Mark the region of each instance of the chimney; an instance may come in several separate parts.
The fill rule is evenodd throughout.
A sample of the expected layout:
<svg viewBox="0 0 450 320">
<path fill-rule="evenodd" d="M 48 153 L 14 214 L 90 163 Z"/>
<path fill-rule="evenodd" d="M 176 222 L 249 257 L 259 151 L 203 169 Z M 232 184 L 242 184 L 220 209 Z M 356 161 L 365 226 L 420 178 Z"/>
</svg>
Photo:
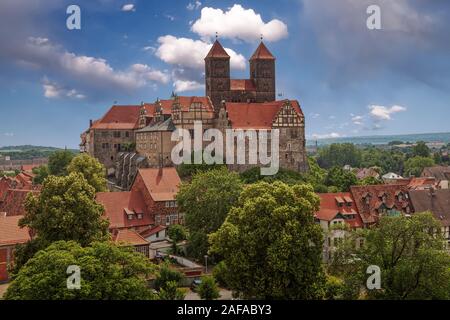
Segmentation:
<svg viewBox="0 0 450 320">
<path fill-rule="evenodd" d="M 93 121 L 91 118 L 89 121 L 89 127 L 92 127 Z"/>
</svg>

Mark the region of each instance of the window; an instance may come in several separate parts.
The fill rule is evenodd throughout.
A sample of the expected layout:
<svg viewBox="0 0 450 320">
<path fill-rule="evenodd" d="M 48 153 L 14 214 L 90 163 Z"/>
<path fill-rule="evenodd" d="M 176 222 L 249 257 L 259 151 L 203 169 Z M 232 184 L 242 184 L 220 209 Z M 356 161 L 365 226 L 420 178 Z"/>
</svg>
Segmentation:
<svg viewBox="0 0 450 320">
<path fill-rule="evenodd" d="M 125 133 L 125 137 L 127 137 L 128 139 L 129 135 L 129 131 L 126 131 Z"/>
<path fill-rule="evenodd" d="M 128 219 L 128 220 L 132 220 L 133 218 L 133 214 L 129 214 L 127 215 Z"/>
<path fill-rule="evenodd" d="M 156 215 L 155 218 L 155 224 L 158 225 L 161 223 L 161 216 L 160 215 Z"/>
<path fill-rule="evenodd" d="M 121 136 L 121 132 L 119 131 L 114 131 L 113 133 L 113 137 L 116 138 L 120 138 Z"/>
<path fill-rule="evenodd" d="M 138 213 L 137 215 L 137 219 L 141 220 L 142 218 L 143 220 L 143 214 L 142 213 Z"/>
</svg>

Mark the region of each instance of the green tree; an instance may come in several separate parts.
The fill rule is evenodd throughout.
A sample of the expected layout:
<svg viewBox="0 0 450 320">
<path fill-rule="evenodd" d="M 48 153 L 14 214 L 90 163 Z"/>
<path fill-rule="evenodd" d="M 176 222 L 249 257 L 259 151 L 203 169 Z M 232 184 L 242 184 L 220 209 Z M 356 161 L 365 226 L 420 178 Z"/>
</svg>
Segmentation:
<svg viewBox="0 0 450 320">
<path fill-rule="evenodd" d="M 356 184 L 364 186 L 371 185 L 378 185 L 383 184 L 383 181 L 381 179 L 374 177 L 369 176 L 357 182 L 359 183 Z"/>
<path fill-rule="evenodd" d="M 173 253 L 176 254 L 178 253 L 177 243 L 186 239 L 186 232 L 185 228 L 182 225 L 176 224 L 169 226 L 168 231 L 168 235 L 169 237 L 172 241 L 172 245 Z"/>
<path fill-rule="evenodd" d="M 185 290 L 178 288 L 178 286 L 177 282 L 173 281 L 169 281 L 163 289 L 162 287 L 159 293 L 159 299 L 162 300 L 184 300 L 186 294 Z"/>
<path fill-rule="evenodd" d="M 355 174 L 353 172 L 345 170 L 341 167 L 334 167 L 329 170 L 327 175 L 325 179 L 326 186 L 334 186 L 338 188 L 340 192 L 348 192 L 351 186 L 359 184 Z"/>
<path fill-rule="evenodd" d="M 206 300 L 215 300 L 219 298 L 220 296 L 219 289 L 213 276 L 206 276 L 202 278 L 202 282 L 199 286 L 197 291 L 201 299 Z"/>
<path fill-rule="evenodd" d="M 93 299 L 108 300 L 124 300 L 151 299 L 155 298 L 147 286 L 146 278 L 154 273 L 155 267 L 141 254 L 135 252 L 131 249 L 118 247 L 108 242 L 94 242 L 91 247 L 82 247 L 74 241 L 59 241 L 40 251 L 23 266 L 8 288 L 4 298 L 8 300 L 89 300 Z M 81 275 L 81 286 L 79 290 L 67 289 L 67 268 L 72 265 L 80 266 Z"/>
<path fill-rule="evenodd" d="M 33 178 L 33 184 L 38 185 L 38 184 L 42 184 L 45 179 L 46 178 L 50 175 L 49 170 L 47 165 L 43 165 L 32 169 L 33 174 L 35 175 Z"/>
<path fill-rule="evenodd" d="M 176 282 L 177 284 L 181 281 L 182 277 L 182 274 L 178 271 L 169 267 L 169 263 L 168 262 L 164 262 L 160 267 L 154 284 L 156 290 L 161 290 L 161 288 L 165 288 L 169 282 Z"/>
<path fill-rule="evenodd" d="M 194 175 L 191 183 L 183 183 L 177 196 L 177 201 L 181 212 L 185 213 L 185 224 L 189 231 L 190 237 L 188 245 L 188 252 L 195 254 L 192 256 L 200 260 L 207 252 L 207 242 L 199 243 L 201 239 L 206 240 L 208 234 L 217 230 L 222 224 L 230 208 L 237 200 L 242 189 L 242 183 L 238 174 L 229 171 L 224 168 L 203 172 L 199 172 Z M 200 244 L 200 246 L 195 245 Z"/>
<path fill-rule="evenodd" d="M 351 232 L 347 238 L 338 248 L 331 265 L 332 272 L 344 277 L 347 284 L 352 288 L 347 290 L 357 292 L 356 297 L 363 295 L 370 299 L 397 299 L 401 300 L 412 299 L 450 299 L 450 257 L 446 251 L 444 238 L 440 232 L 441 228 L 440 222 L 435 219 L 431 213 L 417 213 L 410 217 L 403 216 L 393 217 L 385 216 L 381 218 L 378 227 L 369 229 Z M 365 285 L 368 277 L 366 273 L 367 267 L 372 265 L 378 266 L 381 270 L 381 289 L 360 291 Z M 356 245 L 361 243 L 363 239 L 363 246 Z"/>
<path fill-rule="evenodd" d="M 219 255 L 224 258 L 227 285 L 242 298 L 270 299 L 314 299 L 322 297 L 325 279 L 322 267 L 322 254 L 323 236 L 321 227 L 314 222 L 314 214 L 319 208 L 320 201 L 310 185 L 298 185 L 290 186 L 281 182 L 275 182 L 271 184 L 264 182 L 259 182 L 244 189 L 238 201 L 230 211 L 225 221 L 218 231 L 209 236 L 211 246 L 210 253 Z"/>
<path fill-rule="evenodd" d="M 350 143 L 338 144 L 337 143 L 321 148 L 319 151 L 317 162 L 320 167 L 328 169 L 337 166 L 342 167 L 346 165 L 349 165 L 353 167 L 359 167 L 361 163 L 361 152 L 355 145 Z"/>
<path fill-rule="evenodd" d="M 109 235 L 108 230 L 108 221 L 102 218 L 104 207 L 95 201 L 95 190 L 80 173 L 72 173 L 67 176 L 60 177 L 54 176 L 50 176 L 44 181 L 40 195 L 29 194 L 25 202 L 26 215 L 19 222 L 21 227 L 27 226 L 35 232 L 40 239 L 50 242 L 61 240 L 73 240 L 85 247 L 95 240 L 102 240 Z"/>
<path fill-rule="evenodd" d="M 162 300 L 183 300 L 186 293 L 183 289 L 178 288 L 178 286 L 183 277 L 183 275 L 178 271 L 169 267 L 169 262 L 164 262 L 160 267 L 154 284 L 157 291 L 159 291 L 159 298 Z"/>
<path fill-rule="evenodd" d="M 407 160 L 405 163 L 405 175 L 408 176 L 414 176 L 419 177 L 425 167 L 430 167 L 435 165 L 434 159 L 426 157 L 417 156 Z"/>
<path fill-rule="evenodd" d="M 49 172 L 52 175 L 60 176 L 67 175 L 67 167 L 70 163 L 74 156 L 75 156 L 74 153 L 68 150 L 58 150 L 60 151 L 56 151 L 49 156 L 48 166 Z"/>
<path fill-rule="evenodd" d="M 430 150 L 424 141 L 420 141 L 416 143 L 416 144 L 413 148 L 413 156 L 416 157 L 416 156 L 423 157 L 429 157 L 430 155 Z"/>
<path fill-rule="evenodd" d="M 70 163 L 67 167 L 67 171 L 69 174 L 73 172 L 77 172 L 82 174 L 89 184 L 94 187 L 96 192 L 101 192 L 107 190 L 106 179 L 106 169 L 96 158 L 92 157 L 85 153 L 82 153 L 73 158 Z"/>
</svg>

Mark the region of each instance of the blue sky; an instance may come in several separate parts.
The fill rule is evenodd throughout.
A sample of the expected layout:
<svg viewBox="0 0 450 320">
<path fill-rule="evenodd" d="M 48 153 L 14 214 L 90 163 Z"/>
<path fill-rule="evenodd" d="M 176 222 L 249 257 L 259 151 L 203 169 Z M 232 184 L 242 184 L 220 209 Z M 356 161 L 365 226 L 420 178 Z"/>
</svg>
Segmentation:
<svg viewBox="0 0 450 320">
<path fill-rule="evenodd" d="M 445 0 L 422 1 L 418 0 L 282 0 L 277 2 L 261 0 L 250 1 L 118 0 L 1 0 L 0 8 L 0 146 L 24 144 L 77 147 L 80 133 L 88 126 L 89 120 L 101 117 L 116 100 L 118 104 L 138 104 L 142 101 L 153 102 L 157 97 L 168 98 L 173 90 L 182 95 L 204 95 L 202 59 L 218 30 L 220 41 L 231 55 L 232 76 L 240 79 L 248 76 L 248 58 L 257 46 L 261 32 L 267 45 L 277 59 L 277 91 L 282 97 L 299 100 L 306 116 L 307 138 L 436 132 L 450 131 L 450 2 Z M 66 9 L 72 3 L 81 7 L 81 30 L 67 30 L 66 25 Z M 367 7 L 375 3 L 381 7 L 381 30 L 370 30 L 366 27 Z"/>
</svg>

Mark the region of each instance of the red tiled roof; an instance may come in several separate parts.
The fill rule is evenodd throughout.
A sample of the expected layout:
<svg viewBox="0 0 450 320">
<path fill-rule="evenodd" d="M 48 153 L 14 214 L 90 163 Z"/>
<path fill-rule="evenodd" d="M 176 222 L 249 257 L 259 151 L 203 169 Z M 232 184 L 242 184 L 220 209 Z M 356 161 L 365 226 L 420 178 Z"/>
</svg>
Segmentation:
<svg viewBox="0 0 450 320">
<path fill-rule="evenodd" d="M 105 129 L 128 130 L 135 129 L 138 125 L 139 114 L 141 106 L 137 105 L 133 105 L 123 106 L 113 105 L 108 111 L 102 118 L 94 122 L 91 128 L 96 129 Z"/>
<path fill-rule="evenodd" d="M 450 226 L 450 189 L 442 189 L 440 190 L 428 190 L 410 191 L 410 195 L 413 206 L 416 213 L 420 213 L 428 211 L 431 211 L 436 219 L 441 222 L 442 226 Z"/>
<path fill-rule="evenodd" d="M 272 128 L 272 124 L 278 112 L 286 101 L 283 100 L 278 101 L 259 103 L 235 103 L 227 102 L 225 105 L 229 120 L 231 121 L 232 128 L 250 129 L 268 129 Z M 303 116 L 303 113 L 298 102 L 295 100 L 291 100 L 290 103 L 299 116 Z"/>
<path fill-rule="evenodd" d="M 250 79 L 231 79 L 230 82 L 230 88 L 231 90 L 242 91 L 256 91 L 256 87 L 254 81 Z"/>
<path fill-rule="evenodd" d="M 25 214 L 25 210 L 24 205 L 27 195 L 30 193 L 38 194 L 39 192 L 38 190 L 20 189 L 7 189 L 4 193 L 0 199 L 0 212 L 6 212 L 8 216 L 12 216 L 23 215 Z"/>
<path fill-rule="evenodd" d="M 259 59 L 267 59 L 274 60 L 275 58 L 270 52 L 263 42 L 261 40 L 261 42 L 251 57 L 250 60 Z"/>
<path fill-rule="evenodd" d="M 97 193 L 96 198 L 97 202 L 103 205 L 105 209 L 104 217 L 108 219 L 110 223 L 110 229 L 126 228 L 152 225 L 154 222 L 150 215 L 150 213 L 145 205 L 144 199 L 140 192 L 136 191 L 132 192 L 128 191 L 129 192 L 101 192 Z M 143 218 L 138 220 L 136 216 L 130 221 L 125 213 L 125 210 L 136 211 L 143 211 Z"/>
<path fill-rule="evenodd" d="M 385 185 L 359 186 L 352 186 L 350 191 L 355 202 L 358 211 L 364 223 L 374 223 L 378 221 L 379 215 L 377 209 L 383 204 L 388 208 L 395 208 L 399 211 L 403 211 L 408 207 L 412 208 L 410 201 L 406 198 L 408 194 L 408 187 L 400 184 L 387 184 Z M 397 196 L 400 192 L 404 194 L 403 200 L 398 200 Z M 379 196 L 386 195 L 386 201 L 384 204 Z M 368 204 L 365 199 L 370 199 Z"/>
<path fill-rule="evenodd" d="M 132 229 L 118 229 L 120 230 L 115 230 L 113 233 L 113 239 L 115 243 L 122 244 L 127 244 L 135 246 L 144 245 L 148 245 L 150 242 L 145 239 L 134 230 Z"/>
<path fill-rule="evenodd" d="M 166 229 L 166 226 L 160 225 L 159 225 L 152 228 L 147 229 L 139 233 L 145 238 L 157 233 L 158 232 L 159 232 Z"/>
<path fill-rule="evenodd" d="M 6 217 L 4 213 L 0 213 L 0 246 L 9 245 L 13 245 L 27 242 L 30 238 L 30 236 L 27 228 L 19 228 L 18 223 L 22 216 L 7 216 Z"/>
<path fill-rule="evenodd" d="M 22 165 L 21 168 L 22 171 L 30 172 L 31 173 L 33 169 L 40 166 L 40 164 L 29 164 L 27 165 Z"/>
<path fill-rule="evenodd" d="M 225 50 L 218 40 L 216 40 L 212 46 L 206 57 L 207 58 L 230 58 L 230 57 Z"/>
<path fill-rule="evenodd" d="M 175 168 L 171 167 L 167 167 L 163 168 L 151 168 L 139 169 L 138 173 L 142 178 L 147 189 L 154 201 L 168 201 L 175 200 L 175 196 L 178 192 L 181 181 Z"/>
<path fill-rule="evenodd" d="M 338 214 L 345 215 L 355 215 L 355 218 L 346 220 L 349 225 L 354 228 L 363 226 L 362 220 L 357 211 L 357 208 L 353 199 L 350 193 L 326 193 L 317 195 L 320 197 L 320 210 L 315 213 L 315 217 L 320 220 L 330 221 L 334 219 Z M 338 206 L 338 202 L 340 202 L 344 205 Z M 352 205 L 347 205 L 348 202 Z"/>
</svg>

